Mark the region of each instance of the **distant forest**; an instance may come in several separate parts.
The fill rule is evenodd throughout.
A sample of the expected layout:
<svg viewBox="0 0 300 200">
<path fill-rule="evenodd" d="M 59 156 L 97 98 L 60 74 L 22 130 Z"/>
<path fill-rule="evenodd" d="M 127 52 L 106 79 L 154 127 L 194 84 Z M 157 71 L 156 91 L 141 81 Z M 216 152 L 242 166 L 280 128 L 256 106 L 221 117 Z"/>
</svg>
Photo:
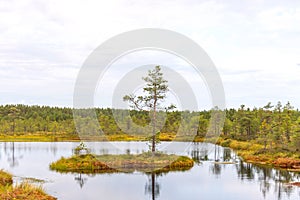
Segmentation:
<svg viewBox="0 0 300 200">
<path fill-rule="evenodd" d="M 222 137 L 240 140 L 251 140 L 264 145 L 265 147 L 278 148 L 289 151 L 299 152 L 300 148 L 300 113 L 298 109 L 294 109 L 290 103 L 283 105 L 279 102 L 275 105 L 268 103 L 265 107 L 250 109 L 242 105 L 237 109 L 225 109 L 226 117 L 222 131 Z M 0 106 L 0 134 L 12 135 L 35 134 L 49 133 L 54 134 L 77 134 L 73 119 L 73 113 L 72 108 L 64 108 L 44 106 L 10 105 Z M 168 111 L 166 121 L 161 131 L 162 133 L 175 134 L 178 132 L 181 120 L 185 120 L 184 127 L 181 127 L 180 131 L 187 135 L 198 126 L 196 131 L 198 137 L 204 137 L 208 131 L 209 121 L 211 117 L 211 111 L 201 111 L 197 112 L 183 111 Z M 115 121 L 112 113 L 113 109 L 107 108 L 103 109 L 95 108 L 100 126 L 104 133 L 109 135 L 120 134 L 124 134 Z M 131 110 L 130 113 L 133 122 L 140 125 L 144 125 L 148 124 L 150 120 L 148 112 Z M 125 110 L 117 110 L 120 116 L 118 117 L 124 125 L 128 129 L 138 132 L 141 131 L 126 117 L 122 118 L 122 114 Z M 88 133 L 92 130 L 89 118 L 82 118 L 80 130 Z"/>
</svg>

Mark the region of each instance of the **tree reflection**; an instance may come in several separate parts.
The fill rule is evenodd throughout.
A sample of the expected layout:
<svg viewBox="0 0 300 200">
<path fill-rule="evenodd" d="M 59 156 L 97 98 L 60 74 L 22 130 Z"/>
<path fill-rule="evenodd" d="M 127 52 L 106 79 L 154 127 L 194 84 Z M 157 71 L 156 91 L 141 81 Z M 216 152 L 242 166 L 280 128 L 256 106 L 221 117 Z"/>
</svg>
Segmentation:
<svg viewBox="0 0 300 200">
<path fill-rule="evenodd" d="M 84 184 L 87 182 L 87 178 L 82 176 L 82 173 L 80 173 L 76 176 L 75 176 L 74 180 L 79 184 L 80 188 L 83 188 Z"/>
<path fill-rule="evenodd" d="M 275 181 L 274 189 L 274 193 L 276 194 L 278 200 L 284 199 L 285 195 L 290 196 L 294 190 L 294 187 L 292 187 L 285 184 L 291 182 L 292 182 L 299 178 L 299 174 L 294 173 L 284 170 L 277 170 L 270 167 L 264 167 L 251 164 L 240 161 L 238 165 L 236 165 L 238 176 L 242 181 L 246 179 L 245 178 L 249 181 L 255 181 L 255 175 L 256 173 L 260 186 L 260 191 L 261 191 L 264 198 L 265 200 L 267 197 L 267 195 L 270 191 L 271 186 L 271 182 Z"/>
<path fill-rule="evenodd" d="M 214 147 L 214 159 L 217 163 L 219 160 L 219 156 L 220 158 L 219 154 L 220 156 L 220 146 L 219 146 L 215 144 Z"/>
<path fill-rule="evenodd" d="M 19 161 L 18 163 L 18 159 L 22 158 L 22 156 L 16 156 L 15 153 L 15 142 L 11 142 L 11 146 L 10 150 L 11 154 L 8 155 L 8 162 L 10 163 L 10 167 L 12 167 L 12 168 L 18 165 Z M 5 144 L 5 151 L 6 153 L 6 148 L 7 148 Z"/>
<path fill-rule="evenodd" d="M 223 162 L 226 162 L 231 160 L 232 159 L 232 155 L 230 154 L 232 154 L 232 150 L 228 148 L 224 148 L 223 151 Z"/>
<path fill-rule="evenodd" d="M 260 189 L 262 193 L 264 198 L 266 198 L 266 194 L 269 192 L 271 184 L 270 183 L 270 179 L 272 171 L 272 169 L 268 168 L 262 168 L 261 173 L 258 173 L 258 179 L 260 182 Z"/>
<path fill-rule="evenodd" d="M 157 178 L 159 174 L 157 174 L 154 172 L 152 172 L 150 176 L 149 174 L 149 178 L 148 181 L 145 186 L 145 194 L 149 194 L 152 198 L 150 199 L 154 200 L 159 196 L 160 192 L 160 184 L 156 181 L 156 177 Z"/>
<path fill-rule="evenodd" d="M 51 142 L 50 151 L 53 153 L 54 157 L 57 153 L 57 143 L 53 142 L 52 144 Z"/>
<path fill-rule="evenodd" d="M 213 160 L 217 161 L 228 162 L 232 161 L 237 163 L 235 166 L 238 178 L 242 181 L 257 182 L 259 185 L 260 190 L 264 199 L 268 199 L 267 195 L 271 192 L 275 193 L 276 199 L 280 200 L 291 196 L 295 189 L 295 187 L 289 186 L 285 183 L 293 182 L 299 180 L 300 174 L 291 172 L 284 170 L 279 170 L 269 167 L 261 166 L 241 161 L 236 155 L 230 148 L 225 148 L 215 145 L 214 144 L 214 149 L 210 154 L 202 148 L 202 150 L 199 150 L 199 144 L 195 143 L 193 145 L 193 149 L 191 149 L 190 154 L 194 161 L 198 162 L 202 161 Z M 209 167 L 209 171 L 213 174 L 218 178 L 222 172 L 222 168 L 226 168 L 227 166 L 217 162 L 218 163 L 212 163 Z"/>
<path fill-rule="evenodd" d="M 190 155 L 195 162 L 195 163 L 200 164 L 202 160 L 203 161 L 207 161 L 208 159 L 208 150 L 205 148 L 201 148 L 201 149 L 200 151 L 199 143 L 197 142 L 195 143 L 193 143 L 193 148 L 190 153 Z"/>
<path fill-rule="evenodd" d="M 191 156 L 194 161 L 198 164 L 200 163 L 201 159 L 200 151 L 198 150 L 192 150 L 191 152 Z"/>
<path fill-rule="evenodd" d="M 215 163 L 210 166 L 210 171 L 217 177 L 219 177 L 222 171 L 221 164 L 219 164 Z"/>
<path fill-rule="evenodd" d="M 283 198 L 283 193 L 287 195 L 288 196 L 290 196 L 294 189 L 294 187 L 289 186 L 285 186 L 284 183 L 288 183 L 293 181 L 294 179 L 294 174 L 291 173 L 287 171 L 282 170 L 278 170 L 275 172 L 275 176 L 274 178 L 276 182 L 275 183 L 275 192 L 277 193 L 277 197 L 279 200 Z"/>
<path fill-rule="evenodd" d="M 243 181 L 244 179 L 249 180 L 253 180 L 254 178 L 254 176 L 253 165 L 249 163 L 245 163 L 242 161 L 241 161 L 236 165 L 238 177 Z"/>
</svg>

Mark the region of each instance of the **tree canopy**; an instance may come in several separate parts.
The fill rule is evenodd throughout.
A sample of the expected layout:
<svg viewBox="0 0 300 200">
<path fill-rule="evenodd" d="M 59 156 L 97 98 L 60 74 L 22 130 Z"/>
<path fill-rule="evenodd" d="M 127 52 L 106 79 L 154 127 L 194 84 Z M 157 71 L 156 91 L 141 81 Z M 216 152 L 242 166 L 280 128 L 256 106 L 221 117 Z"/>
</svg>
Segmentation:
<svg viewBox="0 0 300 200">
<path fill-rule="evenodd" d="M 161 108 L 159 107 L 162 101 L 166 98 L 166 94 L 168 91 L 168 87 L 167 83 L 168 81 L 164 79 L 163 74 L 161 71 L 161 67 L 159 66 L 155 66 L 154 70 L 149 70 L 147 76 L 142 78 L 145 81 L 146 85 L 143 89 L 144 95 L 142 96 L 135 96 L 134 94 L 126 95 L 123 98 L 124 101 L 128 101 L 131 105 L 132 108 L 142 111 L 143 110 L 148 111 L 150 112 L 152 129 L 151 145 L 151 149 L 154 153 L 156 149 L 156 143 L 157 137 L 156 139 L 157 130 L 156 126 L 157 122 L 157 113 Z"/>
<path fill-rule="evenodd" d="M 245 106 L 235 109 L 231 108 L 225 110 L 226 117 L 221 136 L 238 140 L 252 140 L 264 145 L 266 149 L 271 148 L 276 148 L 295 152 L 300 150 L 300 112 L 289 103 L 282 105 L 279 103 L 273 106 L 269 104 L 260 108 L 256 108 L 250 109 Z M 77 134 L 74 124 L 72 108 L 63 108 L 44 106 L 10 105 L 2 105 L 0 108 L 0 134 L 9 135 L 34 134 L 44 134 L 48 133 L 53 134 Z M 208 130 L 209 121 L 211 116 L 211 111 L 182 111 L 174 110 L 166 113 L 167 116 L 166 121 L 160 132 L 168 134 L 172 134 L 189 135 L 194 128 L 197 127 L 197 137 L 204 137 Z M 112 113 L 113 109 L 109 108 L 95 108 L 100 127 L 106 135 L 118 135 L 125 134 L 118 126 L 115 121 Z M 149 124 L 149 111 L 129 110 L 133 122 L 143 126 Z M 83 117 L 79 119 L 82 121 L 81 126 L 82 131 L 89 133 L 91 129 L 88 118 Z M 122 114 L 126 110 L 118 110 L 118 114 L 124 126 L 131 127 L 132 125 Z M 186 126 L 179 128 L 183 114 Z M 133 127 L 133 131 L 140 132 L 138 128 Z"/>
</svg>

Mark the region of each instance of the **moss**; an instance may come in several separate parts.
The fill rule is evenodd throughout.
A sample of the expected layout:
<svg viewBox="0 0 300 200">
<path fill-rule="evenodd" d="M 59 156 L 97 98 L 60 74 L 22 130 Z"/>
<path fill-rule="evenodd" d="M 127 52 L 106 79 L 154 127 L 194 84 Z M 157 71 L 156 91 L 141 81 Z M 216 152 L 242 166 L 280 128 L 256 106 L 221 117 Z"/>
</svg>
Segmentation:
<svg viewBox="0 0 300 200">
<path fill-rule="evenodd" d="M 0 187 L 3 186 L 11 185 L 13 183 L 12 176 L 12 175 L 8 173 L 3 171 L 4 170 L 0 170 Z"/>
<path fill-rule="evenodd" d="M 300 160 L 297 159 L 287 158 L 280 157 L 280 158 L 275 159 L 272 163 L 274 166 L 282 168 L 293 169 L 299 169 L 300 171 Z"/>
<path fill-rule="evenodd" d="M 159 138 L 160 141 L 173 141 L 175 139 L 176 135 L 172 133 L 160 133 L 158 138 Z"/>
<path fill-rule="evenodd" d="M 139 136 L 135 136 L 124 134 L 115 134 L 103 136 L 87 135 L 86 136 L 82 135 L 80 137 L 76 134 L 67 134 L 62 132 L 60 133 L 55 133 L 55 134 L 47 132 L 38 132 L 40 133 L 30 134 L 26 133 L 22 134 L 15 135 L 15 136 L 7 134 L 0 134 L 0 141 L 7 142 L 54 142 L 69 141 L 69 142 L 85 140 L 83 141 L 145 141 L 146 137 Z"/>
<path fill-rule="evenodd" d="M 92 173 L 101 173 L 126 172 L 140 171 L 143 172 L 154 172 L 152 171 L 162 172 L 182 170 L 187 170 L 194 166 L 194 161 L 188 157 L 184 156 L 171 155 L 159 153 L 152 154 L 151 152 L 144 153 L 135 155 L 128 154 L 120 155 L 95 155 L 89 154 L 87 155 L 73 156 L 69 158 L 62 158 L 56 162 L 50 164 L 50 169 L 55 170 L 59 172 L 69 172 Z"/>
<path fill-rule="evenodd" d="M 227 139 L 226 140 L 220 141 L 220 145 L 224 147 L 229 147 L 232 141 L 233 140 Z"/>
<path fill-rule="evenodd" d="M 19 134 L 15 136 L 7 134 L 0 134 L 0 141 L 7 142 L 50 142 L 69 141 L 80 141 L 80 139 L 78 135 L 61 133 L 55 133 L 55 134 L 47 132 L 42 132 L 40 133 L 30 134 L 26 133 L 22 134 Z"/>
</svg>

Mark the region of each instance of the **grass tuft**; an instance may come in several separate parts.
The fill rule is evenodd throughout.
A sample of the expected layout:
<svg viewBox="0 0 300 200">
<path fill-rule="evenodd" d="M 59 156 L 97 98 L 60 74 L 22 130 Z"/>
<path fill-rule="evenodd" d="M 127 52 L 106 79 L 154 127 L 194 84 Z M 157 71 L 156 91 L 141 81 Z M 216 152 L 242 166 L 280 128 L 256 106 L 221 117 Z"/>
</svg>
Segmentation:
<svg viewBox="0 0 300 200">
<path fill-rule="evenodd" d="M 13 184 L 12 175 L 2 170 L 0 170 L 0 199 L 3 200 L 56 200 L 56 198 L 50 196 L 45 193 L 42 187 L 43 186 L 36 186 L 26 182 L 12 186 L 12 182 Z"/>
</svg>

